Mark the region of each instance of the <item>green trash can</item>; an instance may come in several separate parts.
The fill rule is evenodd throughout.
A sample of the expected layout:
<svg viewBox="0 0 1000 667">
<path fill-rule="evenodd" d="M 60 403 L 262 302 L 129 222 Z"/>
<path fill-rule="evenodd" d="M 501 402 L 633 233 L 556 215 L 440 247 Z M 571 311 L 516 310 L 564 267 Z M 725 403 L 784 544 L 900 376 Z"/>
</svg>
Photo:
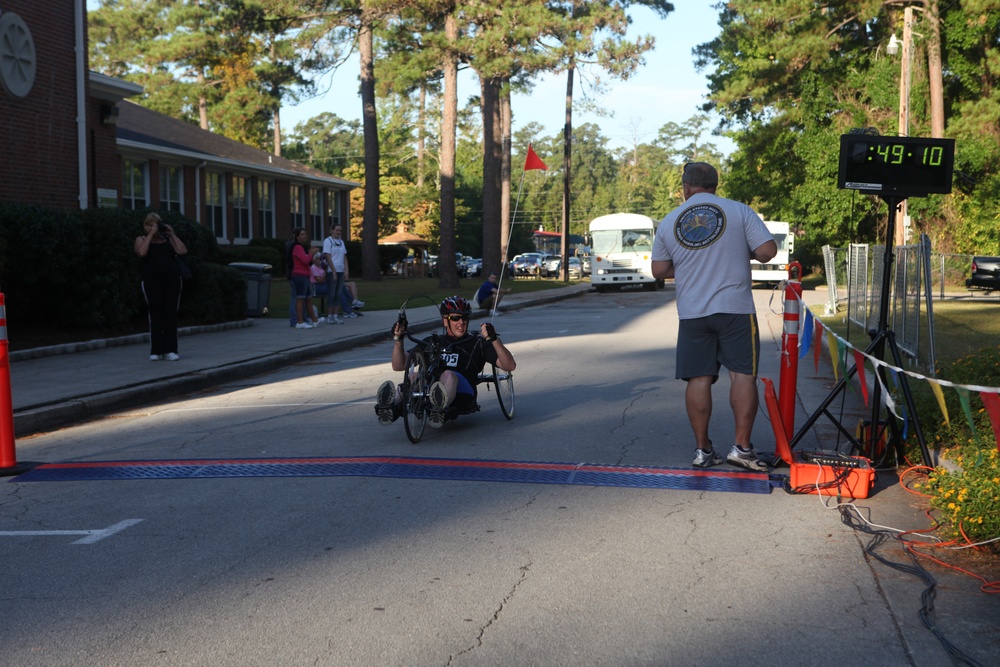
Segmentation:
<svg viewBox="0 0 1000 667">
<path fill-rule="evenodd" d="M 247 317 L 264 317 L 268 312 L 272 266 L 268 264 L 241 262 L 229 263 L 229 266 L 242 272 L 247 284 Z"/>
</svg>

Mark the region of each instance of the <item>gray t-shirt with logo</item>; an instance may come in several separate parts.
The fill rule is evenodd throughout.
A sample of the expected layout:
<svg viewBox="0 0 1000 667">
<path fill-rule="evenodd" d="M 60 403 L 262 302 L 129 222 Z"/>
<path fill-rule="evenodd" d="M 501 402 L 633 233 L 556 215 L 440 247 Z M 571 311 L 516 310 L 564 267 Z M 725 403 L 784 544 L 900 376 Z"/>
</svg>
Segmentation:
<svg viewBox="0 0 1000 667">
<path fill-rule="evenodd" d="M 750 259 L 754 250 L 774 238 L 758 214 L 745 204 L 702 192 L 694 195 L 683 204 L 669 213 L 658 225 L 651 258 L 655 261 L 674 261 L 678 314 L 680 319 L 693 319 L 715 314 L 754 314 L 755 308 L 751 289 L 752 285 Z"/>
</svg>

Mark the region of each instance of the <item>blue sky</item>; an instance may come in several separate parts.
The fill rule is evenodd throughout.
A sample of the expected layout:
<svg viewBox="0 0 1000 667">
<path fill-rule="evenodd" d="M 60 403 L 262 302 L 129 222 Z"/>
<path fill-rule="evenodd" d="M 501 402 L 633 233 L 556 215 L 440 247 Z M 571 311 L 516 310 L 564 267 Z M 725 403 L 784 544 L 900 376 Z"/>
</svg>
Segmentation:
<svg viewBox="0 0 1000 667">
<path fill-rule="evenodd" d="M 613 115 L 601 117 L 583 111 L 579 103 L 581 92 L 590 89 L 586 81 L 577 80 L 574 87 L 575 106 L 573 119 L 574 125 L 592 122 L 600 125 L 612 148 L 631 146 L 635 137 L 640 143 L 653 141 L 660 127 L 669 122 L 682 123 L 698 113 L 707 92 L 706 74 L 696 72 L 691 51 L 697 45 L 709 41 L 719 34 L 718 15 L 705 0 L 674 0 L 675 10 L 665 19 L 659 19 L 653 12 L 640 8 L 632 9 L 633 22 L 628 35 L 652 34 L 656 39 L 654 50 L 646 55 L 646 64 L 628 81 L 609 81 L 606 94 L 594 98 L 595 105 L 606 109 Z M 282 126 L 287 132 L 300 122 L 327 111 L 345 119 L 360 119 L 361 103 L 358 94 L 358 62 L 354 57 L 320 83 L 320 95 L 295 105 L 285 105 L 282 110 Z M 517 95 L 512 100 L 514 131 L 530 122 L 539 122 L 550 136 L 561 132 L 564 121 L 565 74 L 540 79 L 531 93 Z M 478 93 L 478 85 L 471 75 L 460 77 L 459 88 L 460 101 Z M 726 154 L 733 151 L 733 143 L 724 137 L 709 137 L 710 141 Z M 514 146 L 515 155 L 527 148 Z"/>
</svg>

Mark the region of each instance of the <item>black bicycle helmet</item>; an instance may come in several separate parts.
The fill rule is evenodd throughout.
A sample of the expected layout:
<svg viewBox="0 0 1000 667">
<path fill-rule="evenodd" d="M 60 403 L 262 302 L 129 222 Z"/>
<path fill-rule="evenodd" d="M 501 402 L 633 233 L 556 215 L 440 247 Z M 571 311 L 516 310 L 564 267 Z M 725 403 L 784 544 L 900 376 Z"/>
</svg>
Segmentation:
<svg viewBox="0 0 1000 667">
<path fill-rule="evenodd" d="M 442 301 L 439 308 L 441 316 L 445 317 L 451 314 L 457 314 L 470 316 L 472 311 L 472 305 L 466 300 L 459 296 L 451 296 Z"/>
</svg>

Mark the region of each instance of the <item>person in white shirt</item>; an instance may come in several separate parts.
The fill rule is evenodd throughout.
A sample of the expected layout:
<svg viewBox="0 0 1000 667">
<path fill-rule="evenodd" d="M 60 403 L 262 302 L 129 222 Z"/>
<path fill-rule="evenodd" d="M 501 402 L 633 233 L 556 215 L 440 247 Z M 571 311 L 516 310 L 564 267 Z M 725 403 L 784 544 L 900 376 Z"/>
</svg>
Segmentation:
<svg viewBox="0 0 1000 667">
<path fill-rule="evenodd" d="M 657 279 L 675 278 L 679 324 L 676 352 L 676 377 L 687 382 L 685 400 L 688 415 L 697 444 L 693 465 L 706 468 L 723 462 L 709 438 L 709 425 L 712 409 L 712 386 L 718 378 L 721 366 L 726 366 L 731 379 L 730 402 L 735 421 L 734 443 L 726 459 L 728 463 L 757 472 L 766 472 L 767 468 L 754 451 L 750 439 L 758 406 L 757 375 L 760 346 L 752 289 L 750 259 L 765 263 L 776 255 L 777 247 L 773 237 L 757 213 L 744 204 L 717 196 L 718 173 L 712 165 L 701 161 L 685 165 L 682 180 L 685 203 L 670 212 L 658 225 L 652 253 L 652 274 Z"/>
<path fill-rule="evenodd" d="M 345 321 L 339 316 L 342 312 L 341 301 L 341 293 L 348 278 L 348 267 L 346 246 L 342 238 L 342 229 L 340 223 L 333 223 L 330 227 L 330 235 L 324 239 L 322 251 L 328 268 L 327 281 L 328 286 L 327 305 L 327 322 L 333 324 L 341 324 Z"/>
</svg>

